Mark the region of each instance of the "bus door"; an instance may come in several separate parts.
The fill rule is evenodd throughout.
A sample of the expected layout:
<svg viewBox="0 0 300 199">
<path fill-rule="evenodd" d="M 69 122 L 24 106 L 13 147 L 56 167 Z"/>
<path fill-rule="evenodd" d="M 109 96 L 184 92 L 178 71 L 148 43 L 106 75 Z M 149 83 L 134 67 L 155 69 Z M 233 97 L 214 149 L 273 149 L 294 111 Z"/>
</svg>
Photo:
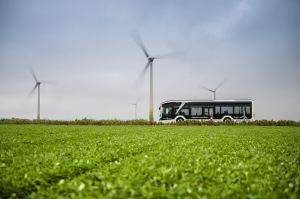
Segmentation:
<svg viewBox="0 0 300 199">
<path fill-rule="evenodd" d="M 204 109 L 204 115 L 206 118 L 213 119 L 213 107 L 203 107 Z"/>
</svg>

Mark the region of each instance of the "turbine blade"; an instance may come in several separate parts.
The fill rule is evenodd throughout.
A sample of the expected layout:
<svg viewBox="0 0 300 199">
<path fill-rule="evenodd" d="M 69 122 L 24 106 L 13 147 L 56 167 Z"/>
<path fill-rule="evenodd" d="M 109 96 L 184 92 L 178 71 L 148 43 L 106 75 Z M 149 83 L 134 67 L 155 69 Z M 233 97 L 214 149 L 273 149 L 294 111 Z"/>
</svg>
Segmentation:
<svg viewBox="0 0 300 199">
<path fill-rule="evenodd" d="M 31 97 L 36 88 L 37 88 L 38 84 L 35 84 L 35 85 L 28 95 L 28 97 Z"/>
<path fill-rule="evenodd" d="M 181 54 L 178 52 L 172 52 L 168 53 L 153 57 L 156 59 L 157 59 L 172 58 L 177 57 Z"/>
<path fill-rule="evenodd" d="M 208 88 L 203 86 L 201 86 L 202 89 L 212 92 L 214 92 L 214 90 Z"/>
<path fill-rule="evenodd" d="M 50 80 L 46 80 L 44 81 L 40 81 L 40 83 L 47 84 L 55 84 L 56 82 L 57 81 Z"/>
<path fill-rule="evenodd" d="M 33 69 L 31 67 L 30 71 L 36 83 L 37 81 L 38 83 L 38 80 Z"/>
<path fill-rule="evenodd" d="M 135 82 L 135 85 L 140 85 L 144 78 L 147 70 L 150 65 L 151 62 L 149 60 L 146 65 L 143 69 Z"/>
<path fill-rule="evenodd" d="M 144 44 L 141 38 L 138 33 L 134 33 L 136 34 L 132 34 L 132 37 L 133 39 L 136 43 L 141 49 L 144 53 L 147 58 L 149 58 L 149 53 L 148 53 Z"/>
<path fill-rule="evenodd" d="M 222 86 L 223 85 L 225 85 L 223 84 L 227 81 L 226 80 L 225 78 L 214 90 L 216 90 Z"/>
</svg>

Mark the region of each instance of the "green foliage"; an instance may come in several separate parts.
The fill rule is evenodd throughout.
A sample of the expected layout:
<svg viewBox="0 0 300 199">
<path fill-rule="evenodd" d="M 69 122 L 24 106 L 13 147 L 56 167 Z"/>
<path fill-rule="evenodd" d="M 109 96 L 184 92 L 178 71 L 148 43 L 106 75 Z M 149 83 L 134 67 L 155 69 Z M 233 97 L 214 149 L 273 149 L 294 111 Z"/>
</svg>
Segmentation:
<svg viewBox="0 0 300 199">
<path fill-rule="evenodd" d="M 146 120 L 141 119 L 133 120 L 99 120 L 89 119 L 85 118 L 80 120 L 76 119 L 77 120 L 35 120 L 23 119 L 14 118 L 10 119 L 0 119 L 0 124 L 34 124 L 57 125 L 95 125 L 102 126 L 125 125 L 168 125 L 191 126 L 216 126 L 223 125 L 230 126 L 235 125 L 268 126 L 300 126 L 300 122 L 298 122 L 291 120 L 280 120 L 276 121 L 272 120 L 260 120 L 240 122 L 236 122 L 230 121 L 224 122 L 204 121 L 192 120 L 170 123 L 165 124 L 160 122 L 150 122 Z"/>
<path fill-rule="evenodd" d="M 234 198 L 300 198 L 300 128 L 292 127 L 240 126 L 176 126 L 172 125 L 154 126 L 98 126 L 46 125 L 0 125 L 0 198 L 16 197 L 23 198 L 133 198 L 213 198 L 217 197 Z"/>
<path fill-rule="evenodd" d="M 161 123 L 151 122 L 142 119 L 134 120 L 116 120 L 118 119 L 110 120 L 97 120 L 89 119 L 85 118 L 80 120 L 76 119 L 77 120 L 35 120 L 23 119 L 14 118 L 10 119 L 0 119 L 0 124 L 36 124 L 55 125 L 97 125 L 101 126 L 116 125 L 156 125 Z"/>
</svg>

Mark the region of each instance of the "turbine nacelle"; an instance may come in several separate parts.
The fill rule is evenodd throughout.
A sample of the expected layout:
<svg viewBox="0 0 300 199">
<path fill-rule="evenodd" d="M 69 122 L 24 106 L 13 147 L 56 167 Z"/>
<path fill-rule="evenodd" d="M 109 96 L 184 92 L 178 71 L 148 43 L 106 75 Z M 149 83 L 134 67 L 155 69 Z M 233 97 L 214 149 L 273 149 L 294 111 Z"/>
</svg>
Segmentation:
<svg viewBox="0 0 300 199">
<path fill-rule="evenodd" d="M 157 58 L 153 57 L 148 57 L 148 61 L 151 62 L 152 62 Z"/>
</svg>

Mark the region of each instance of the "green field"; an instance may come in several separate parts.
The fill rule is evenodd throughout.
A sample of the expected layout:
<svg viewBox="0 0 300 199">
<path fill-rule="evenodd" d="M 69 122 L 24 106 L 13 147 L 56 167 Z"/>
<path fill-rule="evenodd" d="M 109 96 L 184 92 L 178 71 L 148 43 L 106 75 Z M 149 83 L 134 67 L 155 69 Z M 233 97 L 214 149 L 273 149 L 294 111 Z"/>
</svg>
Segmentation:
<svg viewBox="0 0 300 199">
<path fill-rule="evenodd" d="M 141 198 L 146 197 L 160 198 L 187 197 L 193 197 L 262 198 L 300 198 L 300 127 L 221 126 L 65 126 L 43 125 L 0 125 L 0 194 L 2 198 L 15 197 L 47 198 L 70 197 L 126 198 L 131 197 Z"/>
</svg>

